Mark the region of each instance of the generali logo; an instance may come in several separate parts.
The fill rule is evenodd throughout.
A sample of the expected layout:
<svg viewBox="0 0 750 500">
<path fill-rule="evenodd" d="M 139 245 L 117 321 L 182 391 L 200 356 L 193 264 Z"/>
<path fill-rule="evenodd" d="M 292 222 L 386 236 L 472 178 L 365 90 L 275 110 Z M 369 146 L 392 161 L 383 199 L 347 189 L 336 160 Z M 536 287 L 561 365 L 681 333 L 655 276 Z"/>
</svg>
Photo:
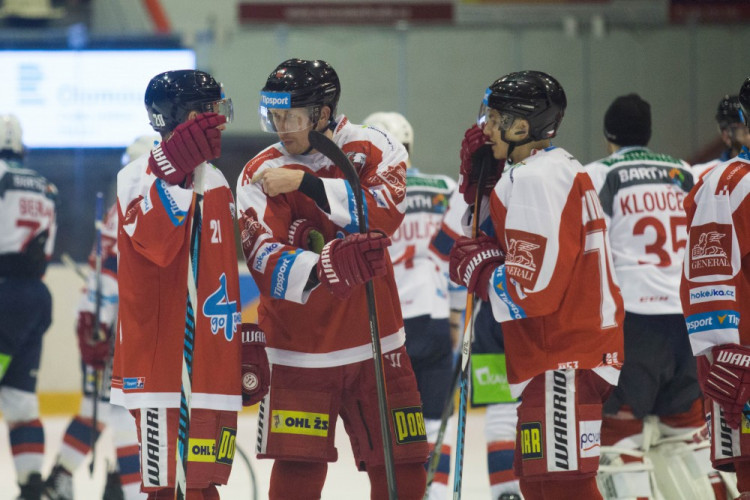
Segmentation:
<svg viewBox="0 0 750 500">
<path fill-rule="evenodd" d="M 517 230 L 508 229 L 507 234 L 509 245 L 505 263 L 506 267 L 507 276 L 515 279 L 523 286 L 527 288 L 533 288 L 538 277 L 538 268 L 543 258 L 546 247 L 546 238 L 540 235 Z"/>
<path fill-rule="evenodd" d="M 711 223 L 691 228 L 690 233 L 690 278 L 712 275 L 732 275 L 731 265 L 732 231 L 731 225 L 725 224 Z"/>
</svg>

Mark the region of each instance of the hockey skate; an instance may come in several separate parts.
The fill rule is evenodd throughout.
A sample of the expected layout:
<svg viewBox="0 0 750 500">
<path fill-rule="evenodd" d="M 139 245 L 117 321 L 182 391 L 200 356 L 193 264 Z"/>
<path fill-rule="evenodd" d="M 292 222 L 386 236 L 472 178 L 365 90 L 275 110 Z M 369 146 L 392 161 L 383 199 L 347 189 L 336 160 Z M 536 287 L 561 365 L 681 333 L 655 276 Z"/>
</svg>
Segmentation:
<svg viewBox="0 0 750 500">
<path fill-rule="evenodd" d="M 108 472 L 105 486 L 103 494 L 103 500 L 124 500 L 124 495 L 119 472 L 115 470 Z"/>
<path fill-rule="evenodd" d="M 44 488 L 45 498 L 51 500 L 73 500 L 73 491 L 72 476 L 70 472 L 66 470 L 63 466 L 59 464 L 55 466 L 44 484 Z"/>
<path fill-rule="evenodd" d="M 20 485 L 20 494 L 17 498 L 17 500 L 42 500 L 42 496 L 44 489 L 44 484 L 41 477 L 41 474 L 37 473 L 30 474 L 26 483 Z"/>
<path fill-rule="evenodd" d="M 498 500 L 521 500 L 521 496 L 517 494 L 513 493 L 502 493 L 498 498 Z"/>
</svg>

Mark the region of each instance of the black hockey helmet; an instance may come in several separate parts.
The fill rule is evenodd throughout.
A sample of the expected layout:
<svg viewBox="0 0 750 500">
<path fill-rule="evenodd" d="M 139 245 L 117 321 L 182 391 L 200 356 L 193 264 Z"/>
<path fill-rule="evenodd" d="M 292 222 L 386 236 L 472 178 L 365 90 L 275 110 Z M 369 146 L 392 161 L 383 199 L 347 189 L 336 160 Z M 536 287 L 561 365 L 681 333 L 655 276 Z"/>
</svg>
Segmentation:
<svg viewBox="0 0 750 500">
<path fill-rule="evenodd" d="M 735 95 L 725 95 L 720 101 L 717 108 L 717 112 L 715 118 L 721 130 L 725 129 L 733 124 L 742 123 L 742 120 L 740 114 L 740 105 L 739 96 Z"/>
<path fill-rule="evenodd" d="M 145 93 L 145 105 L 148 112 L 151 125 L 157 132 L 167 133 L 186 120 L 191 111 L 205 112 L 210 111 L 218 112 L 225 115 L 228 123 L 232 118 L 232 108 L 231 99 L 224 99 L 222 86 L 208 73 L 197 70 L 176 70 L 160 73 L 151 79 Z"/>
<path fill-rule="evenodd" d="M 750 77 L 747 77 L 743 83 L 742 87 L 740 89 L 738 98 L 742 114 L 741 117 L 742 122 L 747 126 L 750 127 L 750 122 L 747 121 L 750 117 Z"/>
<path fill-rule="evenodd" d="M 270 132 L 276 131 L 275 126 L 268 115 L 268 109 L 277 108 L 308 108 L 311 121 L 315 123 L 319 117 L 322 106 L 328 106 L 331 110 L 331 121 L 335 118 L 336 107 L 340 96 L 340 85 L 338 77 L 335 71 L 327 62 L 320 60 L 289 59 L 278 65 L 269 75 L 260 95 L 260 112 L 263 129 Z"/>
<path fill-rule="evenodd" d="M 529 137 L 525 142 L 549 139 L 555 136 L 562 120 L 567 103 L 565 92 L 557 80 L 545 73 L 538 71 L 522 71 L 508 74 L 495 81 L 486 91 L 482 107 L 480 109 L 479 122 L 482 127 L 488 108 L 497 110 L 503 115 L 523 118 L 528 121 L 530 126 Z"/>
</svg>

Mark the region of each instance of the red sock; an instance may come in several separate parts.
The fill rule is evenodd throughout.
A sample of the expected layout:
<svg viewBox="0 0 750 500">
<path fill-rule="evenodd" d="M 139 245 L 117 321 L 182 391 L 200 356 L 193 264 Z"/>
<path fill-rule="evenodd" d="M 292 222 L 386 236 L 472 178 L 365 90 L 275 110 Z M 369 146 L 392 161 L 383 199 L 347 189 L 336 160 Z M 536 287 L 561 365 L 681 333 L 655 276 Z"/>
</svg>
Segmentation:
<svg viewBox="0 0 750 500">
<path fill-rule="evenodd" d="M 269 500 L 286 500 L 292 498 L 302 500 L 315 500 L 320 499 L 327 472 L 327 463 L 275 460 L 272 470 L 269 493 Z"/>
<path fill-rule="evenodd" d="M 739 462 L 735 462 L 735 466 L 737 481 L 737 488 L 740 493 L 750 492 L 750 462 L 746 461 L 741 461 Z"/>
<path fill-rule="evenodd" d="M 426 471 L 423 464 L 419 463 L 410 463 L 406 464 L 396 464 L 395 469 L 397 488 L 397 495 L 400 500 L 421 500 L 424 496 L 426 485 Z M 367 470 L 371 485 L 371 500 L 380 500 L 389 497 L 385 465 L 381 466 L 369 466 Z"/>
</svg>

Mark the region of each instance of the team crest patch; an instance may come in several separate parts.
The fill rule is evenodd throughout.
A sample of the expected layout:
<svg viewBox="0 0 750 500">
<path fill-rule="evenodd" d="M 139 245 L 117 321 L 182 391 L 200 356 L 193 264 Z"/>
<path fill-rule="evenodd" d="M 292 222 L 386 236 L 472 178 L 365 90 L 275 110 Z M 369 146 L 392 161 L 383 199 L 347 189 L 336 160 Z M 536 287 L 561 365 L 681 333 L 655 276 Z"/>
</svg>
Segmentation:
<svg viewBox="0 0 750 500">
<path fill-rule="evenodd" d="M 271 432 L 276 433 L 305 435 L 309 436 L 328 437 L 329 421 L 329 415 L 324 413 L 305 412 L 286 410 L 275 410 L 272 412 L 271 425 Z"/>
<path fill-rule="evenodd" d="M 424 419 L 421 407 L 416 406 L 410 407 L 398 408 L 391 410 L 394 425 L 396 444 L 407 444 L 417 442 L 424 442 L 427 440 Z"/>
<path fill-rule="evenodd" d="M 506 273 L 508 277 L 514 279 L 526 288 L 534 288 L 536 282 L 539 274 L 538 272 L 542 262 L 546 247 L 547 239 L 543 236 L 518 230 L 508 229 L 506 235 L 509 244 L 505 262 L 506 266 Z"/>
<path fill-rule="evenodd" d="M 690 243 L 689 247 L 690 255 L 690 278 L 713 275 L 723 275 L 728 276 L 732 274 L 732 227 L 728 224 L 709 223 L 691 228 L 689 235 Z"/>
<path fill-rule="evenodd" d="M 236 449 L 236 429 L 233 428 L 223 427 L 221 433 L 219 448 L 216 457 L 215 462 L 231 466 L 232 464 Z"/>
<path fill-rule="evenodd" d="M 544 457 L 543 435 L 541 422 L 527 422 L 521 424 L 520 428 L 521 432 L 521 450 L 522 460 L 539 459 Z"/>
</svg>

